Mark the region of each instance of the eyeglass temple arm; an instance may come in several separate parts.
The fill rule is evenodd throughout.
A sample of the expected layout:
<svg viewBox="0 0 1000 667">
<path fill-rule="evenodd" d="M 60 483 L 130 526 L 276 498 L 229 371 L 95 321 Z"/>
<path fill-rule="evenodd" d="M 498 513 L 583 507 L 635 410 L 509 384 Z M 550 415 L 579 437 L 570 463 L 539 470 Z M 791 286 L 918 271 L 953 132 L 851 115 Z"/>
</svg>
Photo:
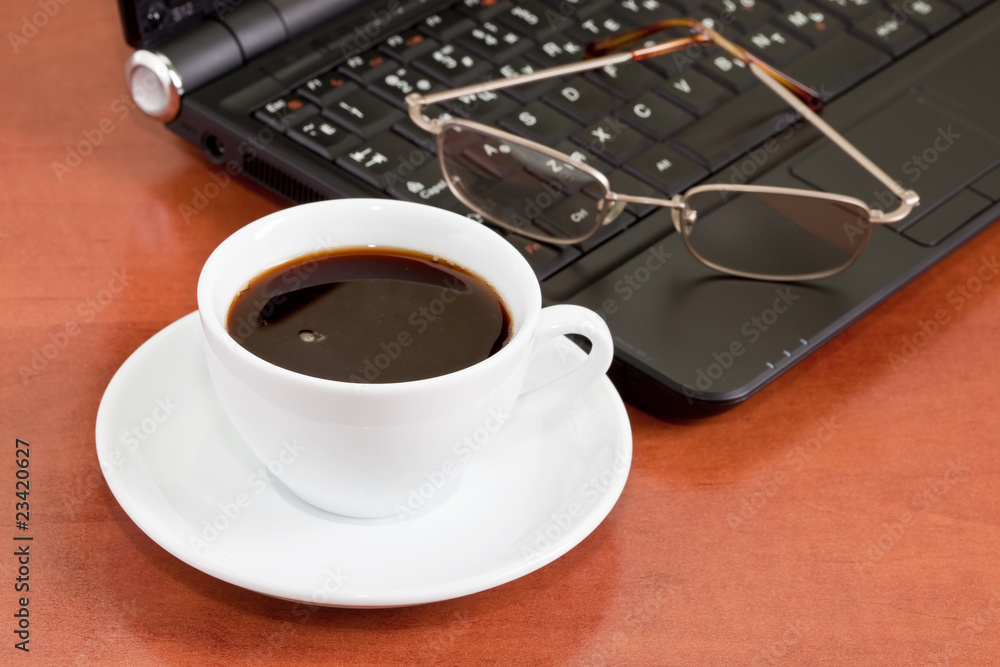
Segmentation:
<svg viewBox="0 0 1000 667">
<path fill-rule="evenodd" d="M 423 119 L 422 111 L 425 107 L 463 97 L 531 83 L 555 77 L 567 76 L 604 67 L 683 50 L 693 45 L 711 45 L 715 43 L 709 35 L 696 34 L 686 37 L 680 38 L 635 51 L 628 51 L 607 54 L 508 78 L 492 79 L 461 87 L 429 94 L 411 93 L 405 97 L 411 119 L 421 128 L 432 133 L 440 132 L 440 124 Z"/>
<path fill-rule="evenodd" d="M 900 205 L 894 211 L 886 212 L 876 209 L 871 211 L 871 223 L 892 223 L 907 217 L 915 206 L 919 205 L 919 196 L 915 191 L 905 188 L 886 173 L 804 103 L 756 65 L 751 63 L 750 69 L 757 77 L 823 133 L 828 138 L 886 187 L 900 200 Z"/>
<path fill-rule="evenodd" d="M 817 110 L 822 107 L 822 98 L 809 88 L 778 71 L 745 50 L 722 37 L 693 19 L 669 19 L 651 26 L 608 38 L 587 46 L 585 60 L 583 60 L 512 77 L 484 81 L 458 88 L 425 95 L 411 93 L 405 97 L 411 118 L 422 129 L 434 133 L 439 132 L 440 124 L 425 121 L 421 112 L 424 107 L 469 95 L 474 95 L 518 85 L 523 85 L 550 78 L 580 73 L 603 67 L 664 55 L 700 45 L 717 45 L 739 60 L 749 65 L 756 64 L 765 72 L 801 98 L 812 108 Z M 686 27 L 695 33 L 689 36 L 655 44 L 631 51 L 613 52 L 625 45 L 631 44 L 654 33 L 677 27 Z"/>
<path fill-rule="evenodd" d="M 424 120 L 422 110 L 426 106 L 466 96 L 534 82 L 558 76 L 566 76 L 599 68 L 676 52 L 693 46 L 716 45 L 747 65 L 756 65 L 802 100 L 813 110 L 822 109 L 823 99 L 809 88 L 775 69 L 749 52 L 693 19 L 683 18 L 665 20 L 652 25 L 601 40 L 586 46 L 586 59 L 509 78 L 484 81 L 458 88 L 427 95 L 412 93 L 406 96 L 410 117 L 418 127 L 432 133 L 440 132 L 440 124 Z M 636 50 L 619 52 L 618 50 L 658 32 L 681 27 L 689 29 L 695 33 L 689 36 L 646 46 Z"/>
<path fill-rule="evenodd" d="M 440 124 L 426 121 L 421 113 L 425 107 L 463 97 L 531 83 L 555 77 L 572 75 L 611 65 L 619 64 L 632 60 L 632 53 L 623 52 L 567 64 L 523 74 L 513 77 L 487 80 L 457 88 L 424 95 L 419 93 L 410 93 L 405 97 L 411 119 L 420 127 L 434 134 L 440 130 Z M 678 50 L 683 48 L 692 41 L 689 37 L 676 41 L 684 43 L 678 46 Z"/>
</svg>

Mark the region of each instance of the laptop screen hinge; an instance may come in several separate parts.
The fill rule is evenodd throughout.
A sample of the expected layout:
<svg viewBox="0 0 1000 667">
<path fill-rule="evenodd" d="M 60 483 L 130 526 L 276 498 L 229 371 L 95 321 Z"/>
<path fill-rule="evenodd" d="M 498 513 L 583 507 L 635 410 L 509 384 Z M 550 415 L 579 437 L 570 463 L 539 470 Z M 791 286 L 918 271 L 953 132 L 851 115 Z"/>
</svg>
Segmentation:
<svg viewBox="0 0 1000 667">
<path fill-rule="evenodd" d="M 252 59 L 275 48 L 356 6 L 362 0 L 217 0 L 211 3 L 216 13 L 163 42 L 150 37 L 147 43 L 157 45 L 136 51 L 126 63 L 126 80 L 134 100 L 149 115 L 166 122 L 176 117 L 182 96 L 242 66 Z M 133 12 L 132 19 L 139 21 L 144 20 Z M 193 8 L 204 3 L 190 2 Z"/>
</svg>

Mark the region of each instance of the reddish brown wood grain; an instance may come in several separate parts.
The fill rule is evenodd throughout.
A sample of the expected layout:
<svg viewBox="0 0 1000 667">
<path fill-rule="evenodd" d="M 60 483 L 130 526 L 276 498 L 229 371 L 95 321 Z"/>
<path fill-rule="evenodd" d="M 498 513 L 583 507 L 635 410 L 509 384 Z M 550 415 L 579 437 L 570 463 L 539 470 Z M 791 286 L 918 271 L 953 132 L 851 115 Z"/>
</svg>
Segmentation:
<svg viewBox="0 0 1000 667">
<path fill-rule="evenodd" d="M 44 2 L 10 0 L 0 9 L 2 81 L 0 192 L 0 425 L 7 548 L 0 549 L 0 663 L 25 659 L 14 647 L 14 439 L 29 440 L 32 448 L 31 658 L 44 664 L 348 664 L 997 664 L 1000 660 L 1000 278 L 984 282 L 959 305 L 955 296 L 1000 249 L 1000 227 L 989 230 L 737 409 L 705 422 L 668 425 L 630 408 L 635 446 L 633 471 L 620 502 L 594 534 L 557 562 L 510 584 L 462 599 L 412 608 L 376 611 L 306 609 L 222 583 L 167 554 L 131 522 L 108 491 L 97 464 L 93 432 L 99 400 L 114 371 L 140 344 L 161 328 L 195 309 L 195 285 L 202 261 L 227 234 L 285 203 L 239 180 L 222 187 L 195 216 L 186 210 L 212 181 L 212 170 L 197 151 L 127 105 L 121 67 L 127 55 L 112 0 L 68 0 L 26 39 Z M 949 317 L 931 336 L 919 333 L 940 309 Z"/>
</svg>

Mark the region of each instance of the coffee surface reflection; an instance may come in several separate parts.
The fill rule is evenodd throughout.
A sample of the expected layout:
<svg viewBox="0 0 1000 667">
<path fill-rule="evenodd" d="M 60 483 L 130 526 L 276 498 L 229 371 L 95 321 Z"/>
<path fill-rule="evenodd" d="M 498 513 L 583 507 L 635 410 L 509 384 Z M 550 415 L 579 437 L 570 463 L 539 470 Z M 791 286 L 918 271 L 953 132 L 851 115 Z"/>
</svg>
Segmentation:
<svg viewBox="0 0 1000 667">
<path fill-rule="evenodd" d="M 329 251 L 301 257 L 271 269 L 255 278 L 233 301 L 227 316 L 227 331 L 241 346 L 268 362 L 296 372 L 325 379 L 361 383 L 386 383 L 418 380 L 447 374 L 477 364 L 502 348 L 512 336 L 512 322 L 503 301 L 489 283 L 458 266 L 431 256 L 405 250 L 363 247 Z"/>
</svg>

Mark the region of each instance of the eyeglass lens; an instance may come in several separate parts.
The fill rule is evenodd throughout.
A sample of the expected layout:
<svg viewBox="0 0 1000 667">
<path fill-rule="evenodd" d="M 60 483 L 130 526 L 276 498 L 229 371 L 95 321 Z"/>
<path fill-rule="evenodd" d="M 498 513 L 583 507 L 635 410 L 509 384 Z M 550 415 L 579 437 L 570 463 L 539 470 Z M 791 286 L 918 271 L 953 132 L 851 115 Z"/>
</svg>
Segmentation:
<svg viewBox="0 0 1000 667">
<path fill-rule="evenodd" d="M 600 225 L 605 212 L 607 187 L 592 175 L 568 162 L 512 140 L 507 140 L 467 126 L 449 125 L 439 134 L 438 146 L 443 170 L 452 188 L 463 201 L 500 225 L 534 238 L 562 243 L 572 243 L 588 238 Z"/>
<path fill-rule="evenodd" d="M 868 209 L 852 203 L 791 194 L 721 191 L 701 191 L 685 196 L 685 204 L 698 213 L 696 221 L 684 234 L 685 243 L 694 255 L 710 265 L 751 276 L 789 279 L 835 273 L 852 263 L 864 249 L 871 232 Z"/>
<path fill-rule="evenodd" d="M 685 244 L 703 262 L 718 269 L 746 276 L 777 279 L 804 279 L 837 272 L 852 263 L 863 250 L 872 231 L 867 208 L 845 201 L 783 193 L 743 192 L 697 189 L 683 198 L 686 206 L 697 213 L 696 222 L 689 228 L 682 226 Z M 439 149 L 444 173 L 459 198 L 498 224 L 538 240 L 571 244 L 588 237 L 599 227 L 606 212 L 608 188 L 590 173 L 570 163 L 516 141 L 465 125 L 447 125 L 439 135 Z"/>
</svg>

